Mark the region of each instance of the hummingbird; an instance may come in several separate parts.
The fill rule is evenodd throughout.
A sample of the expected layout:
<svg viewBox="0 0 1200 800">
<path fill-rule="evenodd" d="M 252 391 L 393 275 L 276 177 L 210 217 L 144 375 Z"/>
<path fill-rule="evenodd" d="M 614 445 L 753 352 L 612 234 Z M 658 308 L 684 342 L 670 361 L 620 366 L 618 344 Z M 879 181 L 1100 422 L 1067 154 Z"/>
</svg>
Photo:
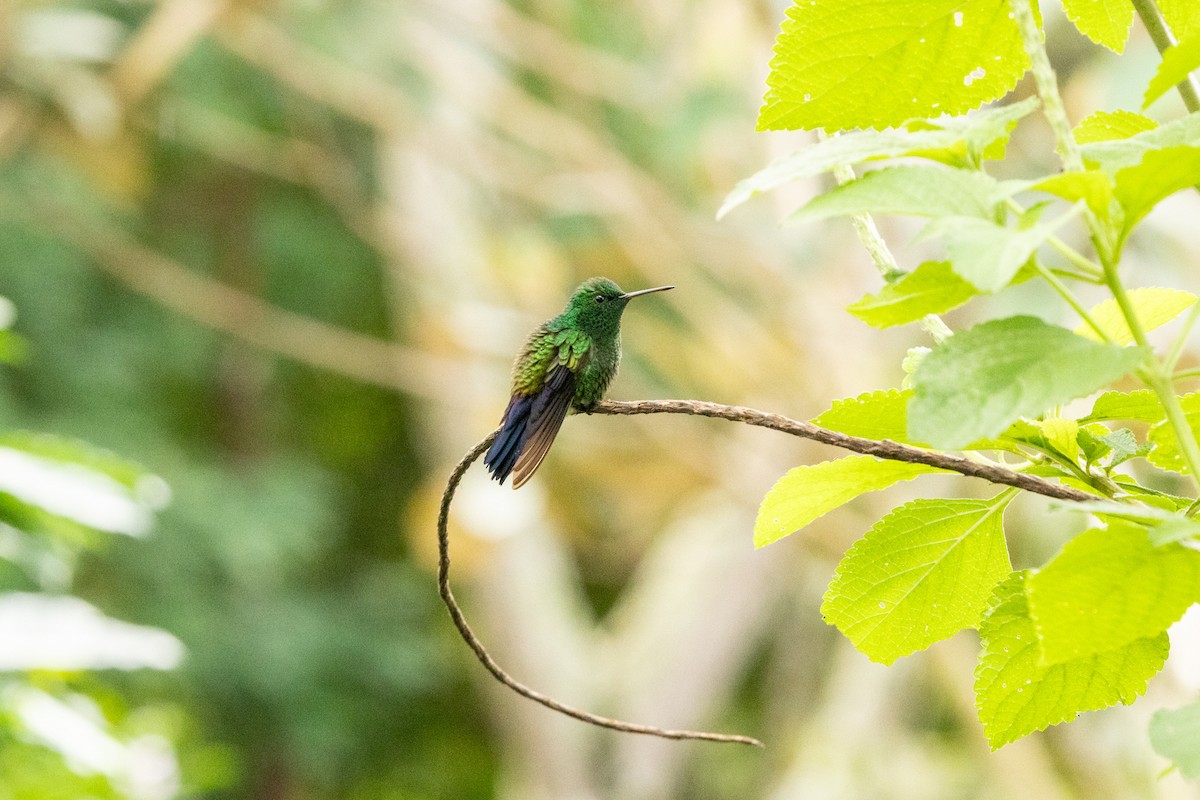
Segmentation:
<svg viewBox="0 0 1200 800">
<path fill-rule="evenodd" d="M 675 288 L 663 286 L 626 293 L 613 280 L 595 276 L 576 288 L 562 313 L 538 327 L 530 335 L 513 365 L 512 396 L 503 415 L 500 428 L 484 459 L 485 466 L 501 484 L 512 473 L 514 490 L 527 482 L 543 461 L 568 411 L 589 411 L 600 401 L 616 373 L 620 359 L 620 319 L 631 298 Z"/>
</svg>

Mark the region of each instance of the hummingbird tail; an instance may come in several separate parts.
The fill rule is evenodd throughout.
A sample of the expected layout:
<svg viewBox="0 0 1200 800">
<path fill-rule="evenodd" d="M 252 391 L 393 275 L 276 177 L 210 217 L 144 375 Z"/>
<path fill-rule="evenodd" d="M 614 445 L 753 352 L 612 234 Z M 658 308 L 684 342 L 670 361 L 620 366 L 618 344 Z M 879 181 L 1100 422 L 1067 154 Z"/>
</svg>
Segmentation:
<svg viewBox="0 0 1200 800">
<path fill-rule="evenodd" d="M 530 415 L 533 406 L 534 396 L 524 396 L 516 395 L 511 398 L 503 416 L 500 430 L 484 458 L 484 464 L 494 478 L 502 485 L 513 469 L 528 437 L 527 432 Z"/>
<path fill-rule="evenodd" d="M 560 364 L 550 371 L 545 383 L 537 393 L 529 395 L 514 395 L 507 407 L 495 440 L 486 455 L 484 463 L 494 478 L 501 483 L 515 470 L 513 489 L 518 488 L 530 478 L 543 461 L 571 405 L 575 392 L 575 374 L 566 366 Z"/>
</svg>

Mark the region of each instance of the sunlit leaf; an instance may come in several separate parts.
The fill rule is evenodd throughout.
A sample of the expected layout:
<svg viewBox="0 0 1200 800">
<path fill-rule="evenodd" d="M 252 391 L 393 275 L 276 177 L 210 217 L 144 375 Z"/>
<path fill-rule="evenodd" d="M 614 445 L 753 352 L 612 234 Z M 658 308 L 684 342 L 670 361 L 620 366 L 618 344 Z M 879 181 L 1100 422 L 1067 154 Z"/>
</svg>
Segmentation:
<svg viewBox="0 0 1200 800">
<path fill-rule="evenodd" d="M 1133 20 L 1134 10 L 1131 0 L 1064 0 L 1063 6 L 1067 15 L 1080 31 L 1094 41 L 1119 54 L 1123 52 Z"/>
<path fill-rule="evenodd" d="M 739 182 L 726 198 L 717 215 L 718 219 L 753 196 L 799 179 L 828 172 L 838 167 L 903 156 L 919 156 L 943 162 L 956 153 L 963 162 L 974 161 L 1006 142 L 1012 129 L 1019 120 L 1040 106 L 1037 99 L 1031 98 L 1021 102 L 985 109 L 961 117 L 932 120 L 917 119 L 897 128 L 882 131 L 868 130 L 853 131 L 826 138 L 800 150 L 777 159 L 750 177 Z"/>
<path fill-rule="evenodd" d="M 911 439 L 947 449 L 961 448 L 978 439 L 994 437 L 1020 416 L 1034 417 L 1054 406 L 1091 392 L 1129 372 L 1141 362 L 1141 350 L 1099 344 L 1033 317 L 1019 316 L 984 323 L 952 337 L 937 346 L 919 365 L 913 380 L 914 396 L 909 406 L 909 434 Z"/>
<path fill-rule="evenodd" d="M 1097 111 L 1082 120 L 1073 131 L 1077 144 L 1083 145 L 1100 142 L 1124 139 L 1157 127 L 1157 122 L 1138 113 L 1124 110 Z"/>
<path fill-rule="evenodd" d="M 1145 331 L 1151 331 L 1169 322 L 1197 302 L 1198 298 L 1192 293 L 1177 289 L 1160 287 L 1144 287 L 1131 290 L 1127 293 L 1135 313 Z M 1088 312 L 1089 316 L 1114 343 L 1124 345 L 1132 343 L 1135 339 L 1116 299 L 1110 298 L 1096 305 Z M 1088 323 L 1079 323 L 1074 332 L 1078 335 L 1097 341 L 1102 340 Z"/>
<path fill-rule="evenodd" d="M 1125 421 L 1158 422 L 1164 418 L 1165 413 L 1155 393 L 1147 388 L 1130 392 L 1111 391 L 1103 393 L 1095 400 L 1091 412 L 1080 421 L 1101 421 L 1118 420 Z"/>
<path fill-rule="evenodd" d="M 830 409 L 812 420 L 814 424 L 849 435 L 876 440 L 889 440 L 903 442 L 907 428 L 906 418 L 908 401 L 911 396 L 911 391 L 890 390 L 869 392 L 851 398 L 834 401 Z"/>
<path fill-rule="evenodd" d="M 1048 664 L 1060 663 L 1121 647 L 1141 638 L 1157 636 L 1179 619 L 1188 607 L 1200 599 L 1200 553 L 1175 543 L 1154 547 L 1145 528 L 1138 525 L 1111 520 L 1107 528 L 1087 530 L 1067 543 L 1056 557 L 1028 579 L 1029 612 L 1036 628 L 1044 662 Z"/>
<path fill-rule="evenodd" d="M 1086 162 L 1090 162 L 1109 173 L 1140 164 L 1148 152 L 1178 146 L 1200 146 L 1200 113 L 1193 113 L 1154 128 L 1124 138 L 1081 144 L 1080 151 Z"/>
<path fill-rule="evenodd" d="M 1041 663 L 1036 631 L 1029 613 L 1027 597 L 1027 573 L 1017 573 L 996 587 L 990 607 L 980 625 L 982 652 L 975 673 L 976 706 L 990 746 L 995 749 L 1028 734 L 1071 719 L 1082 712 L 1104 708 L 1118 703 L 1129 704 L 1146 691 L 1147 681 L 1161 670 L 1170 648 L 1166 633 L 1138 639 L 1113 649 L 1051 665 Z"/>
<path fill-rule="evenodd" d="M 1179 84 L 1187 80 L 1191 72 L 1200 66 L 1200 31 L 1197 31 L 1166 50 L 1155 74 L 1147 87 L 1143 100 L 1143 107 L 1147 107 L 1164 94 Z"/>
<path fill-rule="evenodd" d="M 757 516 L 754 529 L 754 543 L 757 548 L 768 545 L 804 527 L 823 515 L 862 494 L 886 488 L 900 481 L 909 480 L 923 474 L 942 471 L 925 465 L 878 459 L 868 456 L 849 456 L 837 460 L 796 467 L 784 475 L 764 497 Z"/>
<path fill-rule="evenodd" d="M 822 603 L 822 615 L 872 660 L 890 664 L 898 658 L 924 648 L 963 629 L 977 626 L 993 586 L 1011 571 L 1002 526 L 1004 501 L 921 499 L 906 504 L 889 513 L 849 550 L 839 565 Z"/>
<path fill-rule="evenodd" d="M 1192 34 L 1200 31 L 1200 5 L 1193 0 L 1157 0 L 1157 6 L 1173 33 L 1177 41 L 1188 37 Z"/>
<path fill-rule="evenodd" d="M 884 4 L 873 0 L 806 0 L 790 7 L 775 45 L 766 97 L 758 121 L 759 130 L 884 128 L 897 125 L 911 117 L 961 114 L 1007 94 L 1029 66 L 1008 3 L 1003 0 L 896 0 Z"/>
<path fill-rule="evenodd" d="M 1180 450 L 1174 428 L 1164 419 L 1150 428 L 1146 439 L 1154 446 L 1148 456 L 1149 462 L 1161 468 L 1187 475 L 1189 470 Z M 1200 436 L 1200 393 L 1192 393 L 1180 396 L 1179 401 L 1187 423 L 1195 436 Z"/>
<path fill-rule="evenodd" d="M 914 322 L 930 314 L 942 313 L 965 303 L 980 292 L 952 270 L 949 262 L 924 262 L 913 271 L 895 283 L 886 286 L 876 294 L 867 295 L 845 309 L 869 325 L 882 328 Z"/>
<path fill-rule="evenodd" d="M 1146 152 L 1141 163 L 1121 169 L 1116 173 L 1114 195 L 1125 211 L 1124 229 L 1127 233 L 1159 202 L 1175 192 L 1200 184 L 1200 146 L 1177 146 Z"/>
</svg>

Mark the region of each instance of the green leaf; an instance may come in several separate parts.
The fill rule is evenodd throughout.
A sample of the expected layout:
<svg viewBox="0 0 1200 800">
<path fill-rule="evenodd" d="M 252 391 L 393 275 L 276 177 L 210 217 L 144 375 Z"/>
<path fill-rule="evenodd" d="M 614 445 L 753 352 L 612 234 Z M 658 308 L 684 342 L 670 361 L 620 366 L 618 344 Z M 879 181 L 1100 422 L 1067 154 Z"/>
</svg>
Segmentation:
<svg viewBox="0 0 1200 800">
<path fill-rule="evenodd" d="M 1200 5 L 1193 0 L 1157 0 L 1157 5 L 1159 9 L 1174 35 L 1176 40 L 1180 41 L 1199 31 L 1200 31 Z"/>
<path fill-rule="evenodd" d="M 912 479 L 923 474 L 943 471 L 926 465 L 878 459 L 868 456 L 851 456 L 832 461 L 796 467 L 781 477 L 763 499 L 755 522 L 754 533 L 754 547 L 763 547 L 789 535 L 806 526 L 826 513 L 865 493 L 886 488 L 898 482 Z"/>
<path fill-rule="evenodd" d="M 1180 451 L 1174 428 L 1164 419 L 1150 428 L 1146 439 L 1154 446 L 1148 456 L 1150 463 L 1163 469 L 1186 475 L 1189 471 Z M 1179 397 L 1180 404 L 1184 413 L 1187 424 L 1192 430 L 1194 435 L 1200 436 L 1200 393 L 1191 393 Z"/>
<path fill-rule="evenodd" d="M 935 219 L 921 232 L 921 238 L 942 237 L 945 241 L 946 252 L 954 271 L 982 292 L 994 292 L 1008 286 L 1041 245 L 1064 222 L 1072 216 L 1071 212 L 1047 224 L 1033 224 L 1026 228 L 1008 228 L 988 220 L 972 217 L 948 216 Z"/>
<path fill-rule="evenodd" d="M 825 595 L 821 610 L 828 623 L 834 625 L 862 652 L 873 660 L 887 664 L 978 623 L 993 586 L 1011 571 L 1002 525 L 1003 509 L 1007 502 L 998 498 L 987 501 L 924 499 L 904 504 L 883 518 L 845 554 Z"/>
<path fill-rule="evenodd" d="M 1113 200 L 1114 186 L 1113 180 L 1107 173 L 1097 170 L 1088 170 L 1083 172 L 1072 172 L 1062 173 L 1034 184 L 1031 189 L 1045 192 L 1072 202 L 1083 201 L 1097 215 L 1106 220 L 1112 216 L 1111 205 Z"/>
<path fill-rule="evenodd" d="M 914 396 L 909 406 L 909 436 L 912 441 L 926 442 L 938 448 L 957 449 L 979 439 L 994 437 L 1020 416 L 1035 417 L 1051 407 L 1089 393 L 1134 369 L 1143 358 L 1140 349 L 1101 345 L 1033 317 L 1019 316 L 980 324 L 939 344 L 921 363 L 913 377 Z"/>
<path fill-rule="evenodd" d="M 883 328 L 914 322 L 930 314 L 942 313 L 963 304 L 979 293 L 977 289 L 954 272 L 948 262 L 925 262 L 897 282 L 886 286 L 878 294 L 867 295 L 845 309 L 861 320 L 874 327 Z"/>
<path fill-rule="evenodd" d="M 1048 444 L 1057 451 L 1071 460 L 1078 460 L 1080 450 L 1078 441 L 1079 425 L 1076 420 L 1059 417 L 1049 417 L 1040 424 Z"/>
<path fill-rule="evenodd" d="M 1036 628 L 1044 662 L 1051 665 L 1121 647 L 1141 638 L 1157 636 L 1180 618 L 1189 606 L 1200 599 L 1200 553 L 1177 544 L 1154 547 L 1145 528 L 1112 519 L 1106 529 L 1089 529 L 1067 543 L 1056 557 L 1028 579 L 1029 612 Z"/>
<path fill-rule="evenodd" d="M 1165 51 L 1156 73 L 1149 83 L 1143 98 L 1143 108 L 1147 107 L 1164 94 L 1188 79 L 1191 72 L 1200 66 L 1200 31 L 1190 35 Z"/>
<path fill-rule="evenodd" d="M 1141 163 L 1147 152 L 1178 146 L 1200 145 L 1200 113 L 1193 113 L 1168 123 L 1123 139 L 1097 142 L 1080 146 L 1080 151 L 1085 160 L 1110 173 Z"/>
<path fill-rule="evenodd" d="M 1091 412 L 1080 422 L 1121 420 L 1154 423 L 1164 419 L 1165 413 L 1155 393 L 1147 388 L 1130 392 L 1109 391 L 1100 395 L 1094 403 Z"/>
<path fill-rule="evenodd" d="M 812 420 L 813 424 L 849 435 L 876 440 L 888 440 L 903 442 L 906 435 L 907 425 L 906 418 L 907 404 L 912 392 L 891 389 L 865 393 L 852 398 L 834 401 L 830 409 Z"/>
<path fill-rule="evenodd" d="M 1151 447 L 1150 443 L 1139 443 L 1131 430 L 1122 428 L 1100 437 L 1100 441 L 1107 445 L 1110 449 L 1112 454 L 1109 460 L 1109 470 L 1131 458 L 1147 455 Z"/>
<path fill-rule="evenodd" d="M 1125 210 L 1124 229 L 1127 233 L 1159 202 L 1177 191 L 1200 184 L 1200 146 L 1177 146 L 1146 152 L 1141 163 L 1119 170 L 1115 177 L 1115 197 Z"/>
<path fill-rule="evenodd" d="M 1149 726 L 1149 736 L 1152 747 L 1158 754 L 1174 762 L 1183 776 L 1189 779 L 1200 778 L 1200 700 L 1177 709 L 1162 709 L 1154 713 Z"/>
<path fill-rule="evenodd" d="M 1145 331 L 1149 332 L 1169 322 L 1200 299 L 1189 292 L 1171 288 L 1157 287 L 1145 287 L 1129 290 L 1128 295 L 1135 313 Z M 1089 312 L 1089 316 L 1108 336 L 1114 343 L 1124 345 L 1131 344 L 1135 340 L 1116 299 L 1110 298 L 1094 306 Z M 1073 331 L 1078 335 L 1101 342 L 1099 335 L 1086 323 L 1082 323 Z"/>
<path fill-rule="evenodd" d="M 1080 32 L 1097 43 L 1119 54 L 1123 52 L 1133 20 L 1134 10 L 1131 0 L 1064 0 L 1063 4 L 1065 12 Z"/>
<path fill-rule="evenodd" d="M 1109 112 L 1103 111 L 1094 112 L 1079 123 L 1073 133 L 1077 143 L 1081 145 L 1129 138 L 1139 133 L 1157 128 L 1157 122 L 1140 114 L 1125 110 L 1118 110 Z"/>
<path fill-rule="evenodd" d="M 1041 664 L 1035 628 L 1030 616 L 1027 595 L 1028 573 L 1016 573 L 996 587 L 991 604 L 980 626 L 982 652 L 975 673 L 976 706 L 989 744 L 993 750 L 1033 732 L 1074 718 L 1078 713 L 1105 708 L 1117 703 L 1130 704 L 1145 691 L 1148 680 L 1160 671 L 1168 655 L 1169 641 L 1165 633 L 1135 640 L 1117 648 L 1052 665 Z"/>
<path fill-rule="evenodd" d="M 962 117 L 931 120 L 912 120 L 900 128 L 883 131 L 865 130 L 846 133 L 824 139 L 804 149 L 779 158 L 752 176 L 740 182 L 727 197 L 717 215 L 718 219 L 756 194 L 768 191 L 795 180 L 824 173 L 839 167 L 875 160 L 905 156 L 916 156 L 966 165 L 976 162 L 1005 144 L 1012 129 L 1020 119 L 1040 107 L 1036 97 L 1021 102 L 982 110 Z"/>
<path fill-rule="evenodd" d="M 1003 96 L 1013 88 L 1029 66 L 1018 31 L 1005 0 L 894 0 L 885 4 L 874 0 L 805 0 L 790 7 L 774 48 L 766 95 L 758 120 L 758 130 L 886 128 L 916 116 L 958 115 Z"/>
<path fill-rule="evenodd" d="M 863 177 L 837 187 L 815 198 L 791 216 L 791 220 L 812 220 L 863 214 L 894 214 L 931 217 L 950 216 L 969 216 L 990 217 L 995 209 L 997 184 L 992 177 L 977 171 L 956 169 L 933 164 L 922 166 L 897 166 L 866 173 Z"/>
</svg>

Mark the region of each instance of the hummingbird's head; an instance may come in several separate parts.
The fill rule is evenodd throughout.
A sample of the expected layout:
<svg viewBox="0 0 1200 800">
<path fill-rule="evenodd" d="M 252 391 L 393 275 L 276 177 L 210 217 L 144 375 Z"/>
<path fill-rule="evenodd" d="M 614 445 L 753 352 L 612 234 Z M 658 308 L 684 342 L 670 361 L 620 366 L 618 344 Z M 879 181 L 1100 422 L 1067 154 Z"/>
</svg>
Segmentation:
<svg viewBox="0 0 1200 800">
<path fill-rule="evenodd" d="M 567 312 L 573 316 L 575 324 L 592 337 L 602 337 L 608 335 L 616 335 L 619 329 L 620 318 L 629 300 L 634 297 L 649 293 L 671 289 L 674 286 L 666 286 L 626 293 L 614 282 L 608 278 L 596 277 L 586 281 L 576 288 L 568 304 Z"/>
</svg>

